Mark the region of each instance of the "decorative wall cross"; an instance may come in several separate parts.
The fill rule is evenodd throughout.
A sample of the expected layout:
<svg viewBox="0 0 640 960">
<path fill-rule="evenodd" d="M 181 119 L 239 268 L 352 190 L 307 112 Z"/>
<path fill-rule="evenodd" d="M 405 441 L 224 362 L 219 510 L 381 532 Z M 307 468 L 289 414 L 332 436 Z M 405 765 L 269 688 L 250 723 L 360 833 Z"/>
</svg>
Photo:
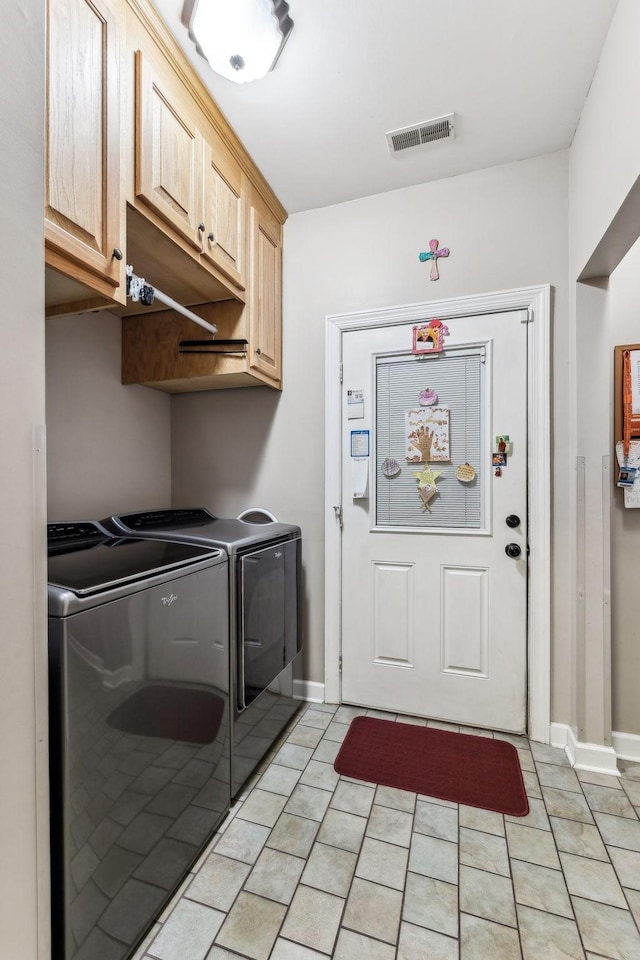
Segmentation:
<svg viewBox="0 0 640 960">
<path fill-rule="evenodd" d="M 429 243 L 430 252 L 421 252 L 419 255 L 420 262 L 431 261 L 430 281 L 435 281 L 439 279 L 439 275 L 437 262 L 440 257 L 449 257 L 449 248 L 444 248 L 438 249 L 439 240 L 433 238 Z"/>
</svg>

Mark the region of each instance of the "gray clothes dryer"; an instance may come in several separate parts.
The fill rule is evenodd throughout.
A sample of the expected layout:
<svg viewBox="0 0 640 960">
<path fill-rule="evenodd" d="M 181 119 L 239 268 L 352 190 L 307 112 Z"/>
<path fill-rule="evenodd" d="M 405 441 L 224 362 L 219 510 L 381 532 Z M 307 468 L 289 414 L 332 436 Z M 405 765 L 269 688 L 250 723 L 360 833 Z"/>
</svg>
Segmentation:
<svg viewBox="0 0 640 960">
<path fill-rule="evenodd" d="M 272 746 L 301 705 L 293 696 L 293 664 L 302 651 L 301 532 L 299 526 L 277 522 L 264 510 L 247 511 L 236 519 L 218 518 L 202 507 L 145 511 L 115 516 L 100 521 L 105 527 L 120 535 L 172 539 L 202 546 L 214 546 L 224 549 L 229 557 L 229 613 L 232 711 L 231 716 L 231 745 L 232 798 L 238 794 L 244 783 Z"/>
<path fill-rule="evenodd" d="M 224 550 L 172 542 L 114 538 L 94 523 L 49 524 L 49 665 L 53 960 L 124 960 L 129 957 L 230 808 L 228 592 L 228 561 Z"/>
</svg>

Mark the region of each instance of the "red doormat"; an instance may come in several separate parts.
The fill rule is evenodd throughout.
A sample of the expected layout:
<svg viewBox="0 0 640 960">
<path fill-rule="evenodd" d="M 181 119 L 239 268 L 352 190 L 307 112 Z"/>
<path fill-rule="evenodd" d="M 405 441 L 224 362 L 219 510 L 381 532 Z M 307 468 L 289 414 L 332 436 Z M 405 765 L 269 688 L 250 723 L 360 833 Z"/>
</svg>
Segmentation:
<svg viewBox="0 0 640 960">
<path fill-rule="evenodd" d="M 529 808 L 517 751 L 513 745 L 504 741 L 367 717 L 356 717 L 352 722 L 334 764 L 335 769 L 340 775 L 515 816 L 526 816 Z"/>
</svg>

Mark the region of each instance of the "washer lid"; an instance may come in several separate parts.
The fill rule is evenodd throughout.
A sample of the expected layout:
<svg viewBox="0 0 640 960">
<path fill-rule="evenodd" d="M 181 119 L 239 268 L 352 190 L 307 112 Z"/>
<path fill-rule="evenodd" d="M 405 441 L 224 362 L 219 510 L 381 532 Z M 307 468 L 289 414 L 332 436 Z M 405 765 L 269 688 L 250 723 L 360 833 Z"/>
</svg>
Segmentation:
<svg viewBox="0 0 640 960">
<path fill-rule="evenodd" d="M 119 520 L 130 530 L 135 534 L 145 535 L 153 531 L 160 531 L 172 528 L 204 527 L 214 522 L 217 518 L 204 508 L 167 508 L 130 513 L 113 518 Z"/>
<path fill-rule="evenodd" d="M 108 590 L 120 584 L 145 579 L 164 572 L 198 562 L 208 558 L 225 562 L 226 556 L 222 550 L 163 540 L 147 540 L 128 538 L 116 538 L 103 534 L 99 539 L 93 537 L 82 545 L 77 542 L 70 543 L 68 550 L 49 555 L 48 568 L 49 585 L 81 596 L 85 596 Z"/>
<path fill-rule="evenodd" d="M 216 517 L 203 508 L 154 510 L 117 515 L 101 520 L 101 525 L 116 535 L 151 538 L 171 538 L 195 544 L 210 545 L 221 547 L 230 555 L 272 542 L 297 538 L 301 536 L 300 527 L 290 524 L 263 520 L 258 523 L 243 519 L 226 519 Z"/>
</svg>

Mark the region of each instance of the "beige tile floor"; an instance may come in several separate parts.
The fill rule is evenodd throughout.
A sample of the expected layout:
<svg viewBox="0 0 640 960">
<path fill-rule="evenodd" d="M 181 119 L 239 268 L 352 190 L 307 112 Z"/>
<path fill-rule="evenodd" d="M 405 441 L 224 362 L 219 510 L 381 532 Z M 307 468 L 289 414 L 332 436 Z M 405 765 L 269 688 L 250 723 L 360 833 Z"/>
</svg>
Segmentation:
<svg viewBox="0 0 640 960">
<path fill-rule="evenodd" d="M 141 960 L 355 960 L 640 960 L 640 764 L 622 763 L 622 778 L 572 770 L 562 750 L 505 735 L 518 749 L 531 807 L 527 818 L 516 818 L 337 776 L 332 764 L 353 716 L 364 713 L 423 724 L 427 721 L 345 707 L 311 704 L 302 711 L 253 780 L 136 955 Z"/>
</svg>

